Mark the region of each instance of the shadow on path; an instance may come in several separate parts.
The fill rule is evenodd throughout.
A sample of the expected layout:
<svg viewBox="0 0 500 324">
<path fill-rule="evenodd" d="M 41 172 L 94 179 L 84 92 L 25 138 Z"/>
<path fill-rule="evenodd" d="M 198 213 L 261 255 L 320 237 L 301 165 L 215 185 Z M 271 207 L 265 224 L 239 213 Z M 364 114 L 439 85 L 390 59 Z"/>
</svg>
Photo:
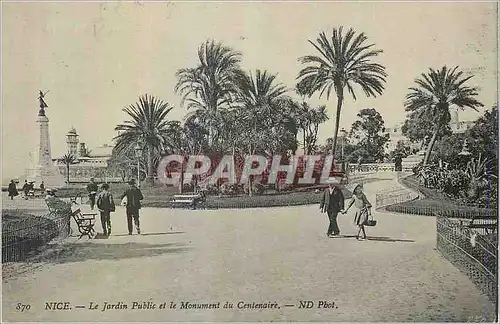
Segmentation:
<svg viewBox="0 0 500 324">
<path fill-rule="evenodd" d="M 67 246 L 63 249 L 56 250 L 32 261 L 35 262 L 44 262 L 56 264 L 60 264 L 72 262 L 77 262 L 89 260 L 117 260 L 133 258 L 150 257 L 168 254 L 172 254 L 185 252 L 189 249 L 186 245 L 179 243 L 151 244 L 130 242 L 121 244 L 93 243 L 88 242 L 83 243 L 77 243 Z"/>
<path fill-rule="evenodd" d="M 367 240 L 372 241 L 392 242 L 406 242 L 408 243 L 415 242 L 414 240 L 404 239 L 399 239 L 388 237 L 387 237 L 367 236 Z M 331 239 L 353 238 L 356 238 L 356 235 L 341 235 L 339 236 L 331 237 Z"/>
<path fill-rule="evenodd" d="M 387 237 L 368 236 L 367 235 L 367 240 L 371 241 L 375 241 L 392 242 L 405 242 L 410 243 L 415 242 L 414 240 L 404 239 L 399 239 L 388 237 Z"/>
<path fill-rule="evenodd" d="M 178 231 L 176 232 L 167 232 L 149 233 L 142 233 L 139 235 L 144 236 L 151 236 L 162 235 L 179 234 L 183 234 L 186 232 Z M 113 234 L 110 236 L 118 236 L 116 237 L 123 236 L 130 236 L 127 234 L 119 234 L 115 235 Z M 139 234 L 135 234 L 133 235 L 137 235 Z"/>
</svg>

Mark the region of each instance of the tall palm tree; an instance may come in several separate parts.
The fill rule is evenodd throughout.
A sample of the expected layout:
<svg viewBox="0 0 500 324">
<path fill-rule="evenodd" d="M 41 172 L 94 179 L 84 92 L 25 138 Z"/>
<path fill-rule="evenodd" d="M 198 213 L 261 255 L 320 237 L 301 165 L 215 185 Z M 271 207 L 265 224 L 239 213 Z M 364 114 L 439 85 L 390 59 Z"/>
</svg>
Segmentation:
<svg viewBox="0 0 500 324">
<path fill-rule="evenodd" d="M 147 167 L 147 178 L 150 183 L 154 183 L 154 159 L 156 155 L 162 152 L 168 139 L 168 137 L 175 122 L 168 120 L 167 115 L 174 108 L 167 103 L 153 96 L 145 94 L 139 98 L 139 101 L 123 109 L 123 111 L 131 118 L 116 126 L 115 130 L 120 131 L 119 135 L 115 137 L 116 143 L 115 149 L 118 155 L 121 151 L 129 150 L 140 142 L 146 155 Z"/>
<path fill-rule="evenodd" d="M 174 90 L 181 94 L 183 106 L 187 101 L 187 109 L 197 110 L 207 124 L 209 133 L 208 137 L 209 147 L 213 144 L 214 138 L 217 136 L 216 131 L 217 124 L 215 121 L 218 111 L 222 108 L 226 108 L 231 106 L 237 94 L 237 85 L 234 80 L 239 78 L 243 73 L 239 65 L 241 61 L 241 53 L 235 51 L 231 48 L 223 45 L 212 40 L 204 43 L 199 47 L 198 52 L 199 63 L 197 67 L 193 68 L 180 69 L 176 74 L 178 80 Z"/>
<path fill-rule="evenodd" d="M 242 117 L 257 131 L 270 134 L 266 141 L 268 144 L 270 138 L 278 140 L 280 139 L 273 135 L 279 126 L 278 124 L 284 120 L 280 117 L 283 112 L 283 103 L 289 99 L 285 94 L 288 90 L 283 84 L 276 81 L 277 75 L 272 74 L 267 71 L 256 70 L 255 76 L 251 73 L 243 75 L 238 81 L 239 91 L 239 103 L 244 111 Z"/>
<path fill-rule="evenodd" d="M 375 97 L 383 93 L 386 74 L 384 66 L 371 62 L 371 58 L 378 56 L 383 50 L 372 49 L 375 44 L 364 44 L 368 37 L 363 33 L 357 34 L 352 28 L 344 35 L 342 26 L 337 29 L 334 27 L 331 39 L 322 31 L 315 42 L 308 40 L 320 55 L 310 55 L 302 57 L 298 60 L 307 66 L 300 71 L 298 77 L 299 81 L 297 88 L 300 94 L 311 96 L 316 92 L 320 91 L 320 97 L 326 92 L 327 99 L 329 99 L 331 90 L 335 91 L 337 98 L 336 118 L 331 155 L 335 154 L 342 107 L 346 88 L 355 101 L 356 95 L 354 89 L 355 84 L 359 85 L 367 97 Z"/>
<path fill-rule="evenodd" d="M 410 92 L 406 95 L 405 108 L 407 112 L 414 113 L 418 113 L 421 118 L 430 118 L 433 122 L 433 134 L 429 143 L 424 159 L 424 165 L 428 164 L 433 147 L 439 134 L 443 128 L 447 126 L 451 118 L 449 109 L 454 106 L 463 110 L 467 107 L 476 110 L 484 105 L 474 98 L 477 94 L 477 87 L 469 87 L 464 84 L 474 76 L 463 77 L 463 72 L 458 70 L 458 66 L 450 70 L 444 66 L 439 70 L 435 70 L 431 68 L 427 74 L 423 73 L 421 79 L 416 78 L 415 82 L 418 86 L 409 88 Z"/>
<path fill-rule="evenodd" d="M 70 165 L 74 164 L 76 162 L 76 158 L 73 154 L 69 153 L 65 153 L 60 159 L 60 160 L 64 165 L 65 163 L 66 169 L 67 183 L 69 186 L 70 176 L 70 172 L 69 174 L 70 169 Z"/>
</svg>

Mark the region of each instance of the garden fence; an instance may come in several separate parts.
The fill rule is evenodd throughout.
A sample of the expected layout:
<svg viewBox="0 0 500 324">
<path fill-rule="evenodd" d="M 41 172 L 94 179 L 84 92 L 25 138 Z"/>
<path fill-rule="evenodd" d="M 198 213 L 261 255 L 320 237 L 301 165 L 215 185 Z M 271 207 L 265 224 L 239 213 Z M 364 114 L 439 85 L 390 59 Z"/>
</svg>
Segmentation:
<svg viewBox="0 0 500 324">
<path fill-rule="evenodd" d="M 70 217 L 70 213 L 51 212 L 41 215 L 37 215 L 29 214 L 29 211 L 17 210 L 4 210 L 2 214 L 2 264 L 7 265 L 14 262 L 25 261 L 38 253 L 49 243 L 57 243 L 67 238 L 71 234 Z"/>
<path fill-rule="evenodd" d="M 457 219 L 453 219 L 443 216 L 436 216 L 437 242 L 437 248 L 439 252 L 455 266 L 470 277 L 470 278 L 478 287 L 482 291 L 496 304 L 497 300 L 498 276 L 497 270 L 498 248 L 498 239 L 497 234 L 492 234 L 484 235 L 475 230 L 467 227 Z"/>
</svg>

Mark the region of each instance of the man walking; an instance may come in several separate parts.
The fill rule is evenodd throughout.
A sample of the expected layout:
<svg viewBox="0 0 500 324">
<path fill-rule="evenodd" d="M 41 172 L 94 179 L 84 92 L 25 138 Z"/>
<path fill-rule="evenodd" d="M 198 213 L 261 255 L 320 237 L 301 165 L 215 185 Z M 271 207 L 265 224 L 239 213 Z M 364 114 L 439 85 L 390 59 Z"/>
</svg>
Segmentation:
<svg viewBox="0 0 500 324">
<path fill-rule="evenodd" d="M 140 229 L 139 212 L 141 205 L 141 201 L 143 197 L 142 193 L 139 188 L 137 188 L 135 184 L 135 180 L 131 180 L 128 182 L 130 186 L 124 193 L 121 197 L 122 201 L 126 196 L 126 212 L 128 225 L 128 229 L 129 235 L 132 235 L 133 228 L 132 219 L 133 219 L 137 230 L 137 234 L 141 233 Z"/>
<path fill-rule="evenodd" d="M 321 212 L 327 213 L 329 220 L 329 226 L 327 232 L 327 237 L 333 237 L 340 234 L 340 230 L 338 226 L 337 219 L 338 213 L 343 211 L 344 207 L 344 197 L 342 192 L 340 188 L 340 181 L 334 178 L 331 178 L 327 180 L 329 187 L 325 190 L 320 204 L 320 208 Z"/>
<path fill-rule="evenodd" d="M 96 203 L 98 208 L 100 212 L 101 223 L 103 230 L 103 234 L 108 237 L 111 233 L 111 228 L 110 213 L 115 211 L 115 205 L 112 194 L 109 191 L 109 184 L 105 183 L 101 187 L 102 191 L 97 195 Z"/>
<path fill-rule="evenodd" d="M 88 195 L 89 195 L 90 206 L 91 210 L 93 210 L 95 205 L 96 196 L 98 189 L 98 187 L 96 183 L 94 181 L 94 177 L 90 178 L 90 182 L 87 186 Z"/>
</svg>

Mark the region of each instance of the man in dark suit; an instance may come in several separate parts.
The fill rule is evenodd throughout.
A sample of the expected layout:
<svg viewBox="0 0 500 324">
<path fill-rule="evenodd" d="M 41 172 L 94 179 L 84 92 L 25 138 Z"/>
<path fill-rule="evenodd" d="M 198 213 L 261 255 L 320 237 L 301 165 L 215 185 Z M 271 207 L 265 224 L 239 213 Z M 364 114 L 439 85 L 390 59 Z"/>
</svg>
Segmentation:
<svg viewBox="0 0 500 324">
<path fill-rule="evenodd" d="M 127 197 L 126 212 L 128 225 L 128 229 L 129 235 L 132 235 L 133 227 L 132 220 L 133 218 L 136 228 L 138 234 L 141 234 L 140 228 L 139 215 L 139 211 L 141 207 L 141 203 L 140 202 L 143 198 L 142 192 L 135 185 L 135 180 L 131 180 L 128 182 L 130 186 L 122 195 L 121 198 L 123 200 L 124 197 Z"/>
<path fill-rule="evenodd" d="M 331 178 L 327 180 L 329 187 L 325 190 L 320 204 L 320 208 L 321 212 L 327 213 L 330 223 L 327 232 L 327 237 L 332 237 L 340 234 L 340 230 L 338 226 L 337 219 L 338 213 L 344 211 L 344 197 L 340 187 L 340 181 L 334 178 Z"/>
</svg>

